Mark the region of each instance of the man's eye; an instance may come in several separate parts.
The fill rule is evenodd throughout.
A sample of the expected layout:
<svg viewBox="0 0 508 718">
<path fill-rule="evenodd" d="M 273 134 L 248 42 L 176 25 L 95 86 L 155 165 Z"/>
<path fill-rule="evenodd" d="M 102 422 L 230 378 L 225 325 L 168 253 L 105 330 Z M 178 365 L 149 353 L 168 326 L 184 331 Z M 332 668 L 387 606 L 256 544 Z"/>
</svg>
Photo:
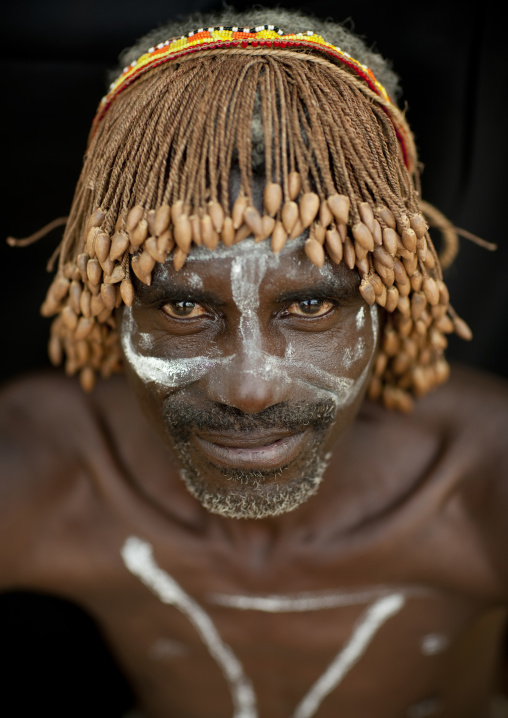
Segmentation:
<svg viewBox="0 0 508 718">
<path fill-rule="evenodd" d="M 297 316 L 322 316 L 329 312 L 334 306 L 331 301 L 314 298 L 310 298 L 291 304 L 288 308 L 288 313 Z"/>
<path fill-rule="evenodd" d="M 200 304 L 191 301 L 181 300 L 182 301 L 170 302 L 164 305 L 162 309 L 169 317 L 178 318 L 195 318 L 205 314 L 205 309 Z"/>
</svg>

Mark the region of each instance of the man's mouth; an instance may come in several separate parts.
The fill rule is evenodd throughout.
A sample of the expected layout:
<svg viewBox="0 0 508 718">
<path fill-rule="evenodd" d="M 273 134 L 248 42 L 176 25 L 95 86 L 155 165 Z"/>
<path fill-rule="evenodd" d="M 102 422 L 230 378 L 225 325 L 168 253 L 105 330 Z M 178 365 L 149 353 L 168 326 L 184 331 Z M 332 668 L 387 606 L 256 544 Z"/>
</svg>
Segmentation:
<svg viewBox="0 0 508 718">
<path fill-rule="evenodd" d="M 287 465 L 296 457 L 301 450 L 307 431 L 276 431 L 272 429 L 268 431 L 257 431 L 237 433 L 229 432 L 209 432 L 201 431 L 193 436 L 198 447 L 213 464 L 233 469 L 259 470 L 263 471 L 275 470 Z"/>
</svg>

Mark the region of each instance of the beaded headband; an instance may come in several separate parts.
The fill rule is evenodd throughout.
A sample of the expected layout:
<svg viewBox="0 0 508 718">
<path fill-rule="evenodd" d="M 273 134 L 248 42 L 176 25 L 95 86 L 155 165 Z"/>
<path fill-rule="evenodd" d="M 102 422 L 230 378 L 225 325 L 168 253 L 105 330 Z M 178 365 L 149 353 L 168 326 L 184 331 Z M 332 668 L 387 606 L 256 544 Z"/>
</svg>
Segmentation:
<svg viewBox="0 0 508 718">
<path fill-rule="evenodd" d="M 92 125 L 91 137 L 113 101 L 120 93 L 146 71 L 161 64 L 189 55 L 201 50 L 211 50 L 235 48 L 252 48 L 291 49 L 295 48 L 317 50 L 338 61 L 354 71 L 373 91 L 390 105 L 396 108 L 383 85 L 377 80 L 372 70 L 341 49 L 328 42 L 321 36 L 316 34 L 311 30 L 294 34 L 287 34 L 282 30 L 273 25 L 262 25 L 251 28 L 228 27 L 224 26 L 191 31 L 185 36 L 169 39 L 153 47 L 124 69 L 119 77 L 110 85 L 108 93 L 102 98 Z M 406 167 L 410 168 L 409 154 L 400 126 L 395 122 L 395 128 L 402 150 Z"/>
</svg>

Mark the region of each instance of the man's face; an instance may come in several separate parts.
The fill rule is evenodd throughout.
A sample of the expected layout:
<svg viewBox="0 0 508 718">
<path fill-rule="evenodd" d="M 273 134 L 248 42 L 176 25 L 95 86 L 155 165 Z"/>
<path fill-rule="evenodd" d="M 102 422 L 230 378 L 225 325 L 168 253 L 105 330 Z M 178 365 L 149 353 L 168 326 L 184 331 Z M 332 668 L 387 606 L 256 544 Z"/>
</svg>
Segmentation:
<svg viewBox="0 0 508 718">
<path fill-rule="evenodd" d="M 175 273 L 171 262 L 154 270 L 151 287 L 139 285 L 133 306 L 122 311 L 121 336 L 128 377 L 143 410 L 153 427 L 174 453 L 189 491 L 210 511 L 233 518 L 264 518 L 292 510 L 317 491 L 334 441 L 355 416 L 367 384 L 377 341 L 377 309 L 368 307 L 359 294 L 357 273 L 327 260 L 321 270 L 312 265 L 304 253 L 302 240 L 290 241 L 278 255 L 273 255 L 268 241 L 256 244 L 250 238 L 230 248 L 220 246 L 215 250 L 193 249 L 183 269 Z"/>
</svg>

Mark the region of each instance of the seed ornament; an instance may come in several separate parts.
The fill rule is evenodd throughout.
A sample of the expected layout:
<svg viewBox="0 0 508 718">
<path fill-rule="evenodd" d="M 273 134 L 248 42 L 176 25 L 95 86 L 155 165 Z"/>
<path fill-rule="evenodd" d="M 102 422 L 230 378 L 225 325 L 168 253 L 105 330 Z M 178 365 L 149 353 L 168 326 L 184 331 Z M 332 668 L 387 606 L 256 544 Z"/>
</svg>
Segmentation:
<svg viewBox="0 0 508 718">
<path fill-rule="evenodd" d="M 136 280 L 149 286 L 155 265 L 170 260 L 179 271 L 192 247 L 204 245 L 212 252 L 219 242 L 229 246 L 253 235 L 256 241 L 270 240 L 274 253 L 306 231 L 305 254 L 319 268 L 325 261 L 342 262 L 360 274 L 360 292 L 366 303 L 384 308 L 384 324 L 368 395 L 391 409 L 410 411 L 414 397 L 422 396 L 447 379 L 450 370 L 443 354 L 451 331 L 469 340 L 472 333 L 451 307 L 438 255 L 429 234 L 427 219 L 443 229 L 443 264 L 452 262 L 458 240 L 451 224 L 419 198 L 418 164 L 412 135 L 404 117 L 370 69 L 313 32 L 289 34 L 270 24 L 251 28 L 226 27 L 202 28 L 152 47 L 122 71 L 101 102 L 93 122 L 83 168 L 59 250 L 58 271 L 41 309 L 43 316 L 54 316 L 48 349 L 52 363 L 64 362 L 68 375 L 79 374 L 83 388 L 91 391 L 97 375 L 107 377 L 123 366 L 114 310 L 134 301 Z M 253 176 L 265 176 L 263 207 L 255 207 L 252 190 Z M 231 197 L 231 168 L 240 175 L 240 190 Z"/>
</svg>

